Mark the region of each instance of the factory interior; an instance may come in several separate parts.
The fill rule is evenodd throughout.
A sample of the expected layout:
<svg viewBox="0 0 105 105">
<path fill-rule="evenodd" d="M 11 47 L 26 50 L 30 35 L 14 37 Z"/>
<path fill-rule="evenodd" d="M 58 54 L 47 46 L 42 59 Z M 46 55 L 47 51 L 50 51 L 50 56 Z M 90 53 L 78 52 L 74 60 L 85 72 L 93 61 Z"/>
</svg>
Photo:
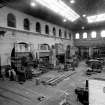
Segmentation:
<svg viewBox="0 0 105 105">
<path fill-rule="evenodd" d="M 105 105 L 105 0 L 0 0 L 0 105 Z"/>
</svg>

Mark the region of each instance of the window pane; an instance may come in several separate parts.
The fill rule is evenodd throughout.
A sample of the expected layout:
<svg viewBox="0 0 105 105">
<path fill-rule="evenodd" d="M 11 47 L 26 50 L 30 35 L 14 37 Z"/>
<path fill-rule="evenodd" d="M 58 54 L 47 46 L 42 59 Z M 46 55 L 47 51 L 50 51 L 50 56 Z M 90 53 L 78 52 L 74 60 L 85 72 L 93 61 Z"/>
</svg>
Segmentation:
<svg viewBox="0 0 105 105">
<path fill-rule="evenodd" d="M 14 15 L 10 13 L 7 15 L 7 25 L 10 27 L 12 27 L 16 28 L 16 19 Z"/>
<path fill-rule="evenodd" d="M 49 34 L 49 26 L 47 24 L 45 27 L 45 33 L 48 34 Z"/>
<path fill-rule="evenodd" d="M 75 38 L 78 39 L 80 38 L 80 34 L 78 33 L 76 33 Z"/>
<path fill-rule="evenodd" d="M 101 37 L 105 37 L 105 30 L 104 30 L 102 31 L 101 32 Z"/>
<path fill-rule="evenodd" d="M 56 30 L 54 26 L 53 28 L 53 34 L 55 37 L 56 34 Z"/>
<path fill-rule="evenodd" d="M 41 27 L 39 22 L 37 22 L 36 25 L 36 32 L 41 32 Z"/>
<path fill-rule="evenodd" d="M 62 37 L 62 33 L 60 28 L 59 31 L 59 37 Z"/>
<path fill-rule="evenodd" d="M 30 28 L 30 24 L 28 19 L 26 19 L 28 18 L 24 19 L 24 28 L 25 30 L 29 30 Z"/>
<path fill-rule="evenodd" d="M 84 31 L 83 36 L 84 39 L 87 38 L 87 33 L 85 32 Z"/>
<path fill-rule="evenodd" d="M 96 38 L 96 32 L 94 30 L 91 34 L 92 39 L 93 38 Z"/>
</svg>

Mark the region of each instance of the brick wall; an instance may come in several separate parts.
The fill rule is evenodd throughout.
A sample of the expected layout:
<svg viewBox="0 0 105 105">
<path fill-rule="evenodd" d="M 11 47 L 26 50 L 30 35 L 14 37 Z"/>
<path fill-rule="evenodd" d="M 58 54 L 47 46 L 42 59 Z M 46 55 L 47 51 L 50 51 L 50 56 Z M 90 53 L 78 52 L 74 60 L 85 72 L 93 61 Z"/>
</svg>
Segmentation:
<svg viewBox="0 0 105 105">
<path fill-rule="evenodd" d="M 1 65 L 7 65 L 11 63 L 10 59 L 11 55 L 11 52 L 14 46 L 14 43 L 18 42 L 22 42 L 31 43 L 33 46 L 34 50 L 38 51 L 38 44 L 42 44 L 45 43 L 50 45 L 50 46 L 55 44 L 56 43 L 62 43 L 65 47 L 64 47 L 65 49 L 68 44 L 69 45 L 73 46 L 73 40 L 72 33 L 71 31 L 66 29 L 68 34 L 70 31 L 71 35 L 71 39 L 69 39 L 69 35 L 65 40 L 64 36 L 61 38 L 58 37 L 58 31 L 60 28 L 64 34 L 64 32 L 65 29 L 61 27 L 39 19 L 33 17 L 18 11 L 7 7 L 4 7 L 0 9 L 0 31 L 4 30 L 6 33 L 5 32 L 4 36 L 0 35 L 0 51 L 1 61 Z M 16 17 L 16 28 L 11 28 L 7 26 L 7 14 L 9 13 L 13 13 Z M 23 22 L 24 18 L 28 18 L 31 24 L 30 25 L 30 31 L 25 31 L 23 27 Z M 37 33 L 35 29 L 37 28 L 35 26 L 36 22 L 40 22 L 41 26 L 41 33 Z M 49 25 L 50 32 L 49 35 L 46 35 L 45 32 L 45 26 L 46 24 Z M 57 32 L 56 36 L 57 35 L 55 38 L 53 35 L 52 31 L 53 25 L 56 29 L 56 34 Z M 71 52 L 74 53 L 74 51 Z"/>
</svg>

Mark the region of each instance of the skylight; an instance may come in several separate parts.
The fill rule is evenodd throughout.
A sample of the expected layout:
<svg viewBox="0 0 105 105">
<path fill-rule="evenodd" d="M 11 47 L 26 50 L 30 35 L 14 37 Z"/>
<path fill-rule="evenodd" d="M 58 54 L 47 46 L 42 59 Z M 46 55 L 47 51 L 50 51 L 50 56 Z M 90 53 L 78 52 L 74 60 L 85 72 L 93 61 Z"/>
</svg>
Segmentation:
<svg viewBox="0 0 105 105">
<path fill-rule="evenodd" d="M 68 20 L 72 21 L 72 22 L 76 20 L 80 17 L 76 12 L 69 7 L 61 0 L 36 0 L 37 2 L 51 10 L 56 13 L 62 16 Z"/>
<path fill-rule="evenodd" d="M 93 23 L 98 22 L 105 21 L 105 13 L 102 14 L 90 16 L 87 17 L 88 23 Z"/>
</svg>

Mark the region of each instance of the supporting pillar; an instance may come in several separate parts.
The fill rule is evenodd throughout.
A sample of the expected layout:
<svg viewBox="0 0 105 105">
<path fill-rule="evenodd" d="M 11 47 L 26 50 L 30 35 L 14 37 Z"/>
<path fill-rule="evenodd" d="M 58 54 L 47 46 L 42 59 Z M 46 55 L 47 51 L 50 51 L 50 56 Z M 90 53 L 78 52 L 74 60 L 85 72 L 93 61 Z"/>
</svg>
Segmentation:
<svg viewBox="0 0 105 105">
<path fill-rule="evenodd" d="M 0 78 L 1 76 L 1 54 L 0 56 Z"/>
<path fill-rule="evenodd" d="M 93 55 L 93 48 L 91 47 L 89 47 L 89 57 L 92 57 Z"/>
<path fill-rule="evenodd" d="M 52 46 L 52 48 L 50 54 L 51 54 L 50 57 L 50 62 L 53 66 L 55 69 L 56 65 L 56 59 L 57 61 L 56 56 L 56 51 L 55 46 Z"/>
</svg>

